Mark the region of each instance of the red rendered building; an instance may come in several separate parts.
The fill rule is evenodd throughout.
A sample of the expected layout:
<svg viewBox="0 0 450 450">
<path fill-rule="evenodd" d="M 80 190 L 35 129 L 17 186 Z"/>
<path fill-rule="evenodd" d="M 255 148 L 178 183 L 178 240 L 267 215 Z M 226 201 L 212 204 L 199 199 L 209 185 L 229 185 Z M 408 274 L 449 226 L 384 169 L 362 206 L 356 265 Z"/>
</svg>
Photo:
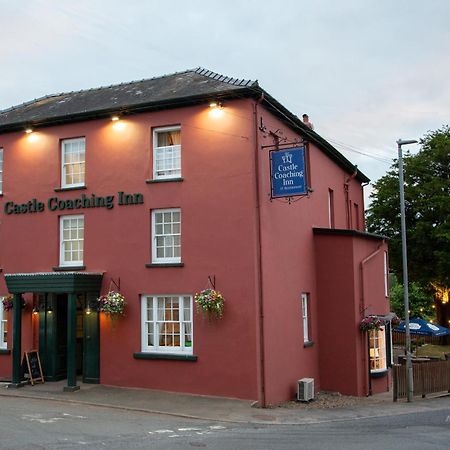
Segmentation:
<svg viewBox="0 0 450 450">
<path fill-rule="evenodd" d="M 13 295 L 14 308 L 1 312 L 0 377 L 11 380 L 11 387 L 20 387 L 22 352 L 38 348 L 47 381 L 67 378 L 67 390 L 77 390 L 77 375 L 89 382 L 257 400 L 263 406 L 294 398 L 299 378 L 314 378 L 316 389 L 361 396 L 389 389 L 390 346 L 387 287 L 387 246 L 384 239 L 364 232 L 363 184 L 369 180 L 331 145 L 252 81 L 230 79 L 200 68 L 168 76 L 102 88 L 48 96 L 0 112 L 0 296 Z M 223 318 L 209 318 L 197 311 L 193 295 L 212 286 L 223 294 L 225 303 Z M 282 154 L 287 159 L 274 168 L 288 174 L 278 176 L 283 184 L 299 174 L 304 183 L 303 195 L 275 196 L 270 162 Z M 125 315 L 113 322 L 98 309 L 97 298 L 112 290 L 120 292 L 126 299 Z M 358 329 L 362 318 L 373 315 L 382 317 L 384 325 L 380 331 L 367 334 Z M 301 147 L 305 162 L 301 173 L 287 160 Z"/>
</svg>

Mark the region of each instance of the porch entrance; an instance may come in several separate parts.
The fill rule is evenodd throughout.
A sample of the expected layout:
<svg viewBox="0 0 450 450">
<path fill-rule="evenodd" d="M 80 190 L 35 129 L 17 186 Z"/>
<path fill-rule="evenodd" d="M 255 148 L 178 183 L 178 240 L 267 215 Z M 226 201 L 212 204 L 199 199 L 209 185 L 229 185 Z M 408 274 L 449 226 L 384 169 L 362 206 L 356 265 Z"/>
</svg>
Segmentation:
<svg viewBox="0 0 450 450">
<path fill-rule="evenodd" d="M 39 307 L 39 351 L 46 381 L 56 381 L 67 378 L 67 342 L 68 294 L 58 294 L 46 293 L 37 295 L 37 303 Z M 99 383 L 99 319 L 97 310 L 89 306 L 96 301 L 85 294 L 76 294 L 76 344 L 75 348 L 76 358 L 76 376 L 82 376 L 83 383 Z"/>
<path fill-rule="evenodd" d="M 82 374 L 84 383 L 99 383 L 99 315 L 95 308 L 96 298 L 100 295 L 103 273 L 71 272 L 47 272 L 45 273 L 28 273 L 4 274 L 8 291 L 14 295 L 13 306 L 12 382 L 8 387 L 15 388 L 21 387 L 21 368 L 22 346 L 21 340 L 22 322 L 22 294 L 29 293 L 35 294 L 39 300 L 39 348 L 44 367 L 44 377 L 49 380 L 67 379 L 67 384 L 64 388 L 65 391 L 77 391 L 77 371 Z"/>
</svg>

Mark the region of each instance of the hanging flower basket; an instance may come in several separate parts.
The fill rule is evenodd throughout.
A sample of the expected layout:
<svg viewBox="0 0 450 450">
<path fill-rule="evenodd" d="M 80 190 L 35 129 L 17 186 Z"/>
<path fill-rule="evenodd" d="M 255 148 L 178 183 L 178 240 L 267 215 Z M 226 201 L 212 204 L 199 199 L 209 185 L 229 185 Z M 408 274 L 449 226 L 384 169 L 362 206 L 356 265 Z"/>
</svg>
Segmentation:
<svg viewBox="0 0 450 450">
<path fill-rule="evenodd" d="M 195 294 L 194 299 L 197 307 L 197 311 L 203 313 L 221 318 L 223 316 L 224 304 L 224 299 L 221 293 L 213 289 L 207 289 Z"/>
<path fill-rule="evenodd" d="M 8 294 L 10 295 L 5 296 L 2 301 L 3 309 L 4 311 L 8 311 L 13 309 L 13 295 Z M 24 299 L 22 297 L 22 308 L 23 310 L 26 306 L 26 303 Z"/>
<path fill-rule="evenodd" d="M 376 316 L 368 316 L 363 319 L 360 324 L 359 327 L 362 332 L 374 330 L 380 330 L 383 325 L 383 321 L 379 318 Z"/>
<path fill-rule="evenodd" d="M 98 298 L 98 310 L 104 313 L 108 316 L 113 319 L 117 319 L 119 315 L 124 315 L 124 311 L 126 304 L 125 298 L 120 293 L 113 291 L 109 291 L 107 294 Z"/>
</svg>

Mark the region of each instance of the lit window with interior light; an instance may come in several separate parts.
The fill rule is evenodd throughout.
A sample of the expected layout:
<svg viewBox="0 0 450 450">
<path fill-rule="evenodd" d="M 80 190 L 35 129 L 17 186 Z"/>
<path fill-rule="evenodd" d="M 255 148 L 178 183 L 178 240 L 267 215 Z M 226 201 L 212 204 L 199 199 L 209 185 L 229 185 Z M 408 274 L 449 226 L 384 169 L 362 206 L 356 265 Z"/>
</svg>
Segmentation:
<svg viewBox="0 0 450 450">
<path fill-rule="evenodd" d="M 61 142 L 61 186 L 64 188 L 79 187 L 85 186 L 85 138 L 78 138 L 74 139 L 66 139 Z"/>
<path fill-rule="evenodd" d="M 193 318 L 192 297 L 189 295 L 169 295 L 161 296 L 143 295 L 141 298 L 141 325 L 142 341 L 141 348 L 142 352 L 158 353 L 170 353 L 193 354 Z"/>
<path fill-rule="evenodd" d="M 181 178 L 181 128 L 179 127 L 168 127 L 155 129 L 153 132 L 153 179 L 162 179 Z"/>
<path fill-rule="evenodd" d="M 386 341 L 386 333 L 385 326 L 383 326 L 378 330 L 369 330 L 369 345 L 370 365 L 370 369 L 372 373 L 387 371 Z"/>
</svg>

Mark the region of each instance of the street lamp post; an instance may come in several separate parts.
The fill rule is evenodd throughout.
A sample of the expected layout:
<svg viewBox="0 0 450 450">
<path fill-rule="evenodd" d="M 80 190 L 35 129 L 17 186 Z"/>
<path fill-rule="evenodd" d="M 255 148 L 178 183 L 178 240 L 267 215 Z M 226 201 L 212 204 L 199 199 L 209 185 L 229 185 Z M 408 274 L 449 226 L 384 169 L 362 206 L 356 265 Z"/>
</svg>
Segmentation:
<svg viewBox="0 0 450 450">
<path fill-rule="evenodd" d="M 409 303 L 408 280 L 407 254 L 406 231 L 405 207 L 404 190 L 404 175 L 402 149 L 402 145 L 405 145 L 417 143 L 417 140 L 405 140 L 397 139 L 398 151 L 399 175 L 400 199 L 401 225 L 402 247 L 403 284 L 404 290 L 404 304 L 405 326 L 406 353 L 407 389 L 407 401 L 411 402 L 413 398 L 413 372 L 411 354 L 411 341 L 409 323 Z"/>
</svg>

